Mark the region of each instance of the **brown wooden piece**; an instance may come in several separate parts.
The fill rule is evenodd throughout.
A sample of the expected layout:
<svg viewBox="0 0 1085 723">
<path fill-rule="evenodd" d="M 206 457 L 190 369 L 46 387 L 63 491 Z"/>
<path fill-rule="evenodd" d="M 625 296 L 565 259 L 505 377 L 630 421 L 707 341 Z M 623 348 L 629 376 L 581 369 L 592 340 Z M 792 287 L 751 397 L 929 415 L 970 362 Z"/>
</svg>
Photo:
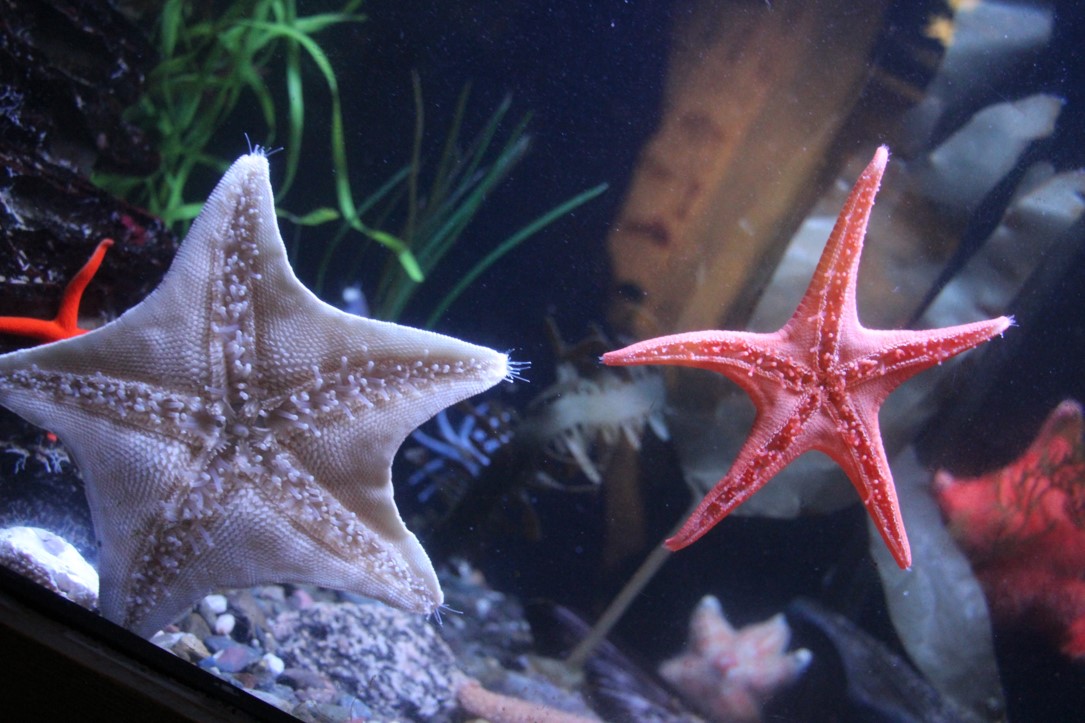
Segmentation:
<svg viewBox="0 0 1085 723">
<path fill-rule="evenodd" d="M 638 339 L 678 331 L 741 326 L 791 235 L 835 168 L 826 163 L 827 153 L 857 99 L 868 73 L 868 56 L 879 29 L 884 0 L 856 5 L 845 0 L 723 3 L 703 0 L 676 28 L 662 124 L 642 154 L 622 211 L 608 240 L 617 290 L 610 321 Z"/>
</svg>

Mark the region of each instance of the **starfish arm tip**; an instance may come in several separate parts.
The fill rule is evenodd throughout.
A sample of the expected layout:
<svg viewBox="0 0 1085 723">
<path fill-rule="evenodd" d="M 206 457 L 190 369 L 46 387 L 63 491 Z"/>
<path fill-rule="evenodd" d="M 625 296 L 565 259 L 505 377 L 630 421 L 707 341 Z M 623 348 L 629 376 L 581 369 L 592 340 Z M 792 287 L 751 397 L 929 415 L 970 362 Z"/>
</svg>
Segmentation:
<svg viewBox="0 0 1085 723">
<path fill-rule="evenodd" d="M 891 542 L 887 539 L 886 544 L 894 560 L 902 571 L 911 569 L 912 563 L 912 556 L 909 542 L 905 533 L 902 529 L 900 538 Z"/>
<path fill-rule="evenodd" d="M 664 545 L 669 551 L 676 552 L 691 545 L 702 537 L 717 524 L 722 517 L 717 519 L 705 520 L 703 515 L 697 510 L 689 516 L 678 531 L 672 536 L 665 540 Z"/>
<path fill-rule="evenodd" d="M 512 383 L 519 381 L 528 383 L 531 381 L 525 376 L 525 372 L 530 369 L 532 363 L 528 360 L 519 361 L 511 359 L 508 352 L 506 355 L 506 372 L 502 380 Z"/>
<path fill-rule="evenodd" d="M 864 501 L 871 521 L 878 532 L 887 549 L 898 566 L 903 570 L 911 569 L 912 557 L 909 539 L 900 512 L 895 493 L 894 492 L 880 504 L 875 504 L 868 500 Z"/>
<path fill-rule="evenodd" d="M 86 331 L 78 328 L 78 315 L 83 293 L 100 268 L 108 249 L 113 246 L 114 242 L 111 238 L 105 238 L 97 244 L 90 258 L 71 280 L 63 292 L 61 303 L 55 321 L 65 333 L 63 338 L 80 335 Z"/>
<path fill-rule="evenodd" d="M 684 542 L 680 540 L 678 534 L 665 540 L 663 544 L 666 549 L 672 552 L 675 552 L 682 549 L 690 544 L 689 542 Z"/>
<path fill-rule="evenodd" d="M 997 336 L 1002 337 L 1007 330 L 1017 325 L 1015 318 L 1011 315 L 1009 316 L 1002 316 L 968 325 L 974 329 L 978 329 L 980 336 L 969 346 L 976 346 Z"/>
<path fill-rule="evenodd" d="M 602 364 L 610 366 L 620 366 L 625 364 L 624 358 L 620 351 L 612 351 L 604 353 L 599 359 Z"/>
<path fill-rule="evenodd" d="M 883 167 L 887 164 L 889 156 L 889 147 L 885 144 L 881 144 L 876 150 L 873 160 Z"/>
</svg>

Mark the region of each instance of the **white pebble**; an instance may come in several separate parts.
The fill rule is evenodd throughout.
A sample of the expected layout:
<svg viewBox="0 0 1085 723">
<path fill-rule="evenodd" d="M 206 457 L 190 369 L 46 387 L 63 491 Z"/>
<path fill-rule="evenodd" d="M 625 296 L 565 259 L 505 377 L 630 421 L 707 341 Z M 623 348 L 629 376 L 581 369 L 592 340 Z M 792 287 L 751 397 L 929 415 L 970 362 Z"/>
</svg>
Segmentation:
<svg viewBox="0 0 1085 723">
<path fill-rule="evenodd" d="M 223 613 L 227 610 L 227 600 L 225 596 L 220 594 L 212 594 L 204 597 L 199 606 L 200 611 L 205 617 L 209 619 L 216 615 Z"/>
<path fill-rule="evenodd" d="M 236 621 L 235 616 L 230 613 L 224 613 L 217 617 L 214 624 L 214 630 L 216 634 L 223 635 L 229 635 L 235 627 Z"/>
<path fill-rule="evenodd" d="M 170 633 L 159 631 L 151 638 L 151 642 L 161 648 L 168 650 L 172 650 L 173 646 L 183 637 L 184 633 L 180 632 Z"/>
<path fill-rule="evenodd" d="M 262 666 L 274 676 L 277 676 L 282 673 L 285 668 L 285 664 L 283 660 L 277 656 L 271 653 L 266 653 L 261 660 Z"/>
</svg>

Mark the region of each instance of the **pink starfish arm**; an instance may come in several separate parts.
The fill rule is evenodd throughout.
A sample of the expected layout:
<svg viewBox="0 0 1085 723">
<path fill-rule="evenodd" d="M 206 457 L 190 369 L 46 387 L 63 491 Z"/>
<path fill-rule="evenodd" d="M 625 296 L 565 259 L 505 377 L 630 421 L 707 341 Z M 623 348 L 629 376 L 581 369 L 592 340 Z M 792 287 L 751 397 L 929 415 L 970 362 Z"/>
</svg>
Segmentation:
<svg viewBox="0 0 1085 723">
<path fill-rule="evenodd" d="M 98 245 L 88 261 L 65 288 L 57 315 L 51 320 L 45 320 L 22 317 L 0 317 L 0 333 L 5 333 L 31 337 L 44 342 L 53 342 L 84 334 L 88 331 L 78 327 L 78 314 L 82 295 L 87 286 L 99 269 L 107 249 L 113 245 L 113 239 L 104 239 Z"/>
<path fill-rule="evenodd" d="M 903 569 L 911 565 L 911 554 L 878 425 L 878 409 L 890 392 L 911 376 L 1003 332 L 1013 321 L 1005 317 L 942 329 L 882 331 L 865 329 L 859 322 L 856 307 L 856 287 L 859 261 L 869 216 L 888 158 L 888 150 L 882 146 L 858 179 L 841 212 L 807 290 L 788 324 L 773 334 L 720 331 L 691 332 L 645 341 L 603 356 L 604 363 L 615 365 L 666 364 L 707 368 L 727 376 L 749 394 L 758 410 L 754 425 L 728 474 L 707 494 L 678 533 L 665 544 L 674 551 L 696 541 L 794 459 L 809 450 L 822 451 L 843 467 L 897 562 Z"/>
<path fill-rule="evenodd" d="M 777 350 L 784 341 L 782 331 L 772 334 L 720 331 L 706 331 L 673 335 L 645 341 L 604 355 L 603 362 L 609 365 L 663 364 L 711 369 L 731 379 L 748 393 L 758 409 L 751 431 L 727 474 L 706 495 L 677 534 L 664 543 L 670 549 L 676 551 L 692 544 L 767 483 L 776 474 L 802 453 L 817 447 L 811 427 L 812 417 L 818 412 L 819 400 L 808 390 L 810 371 Z"/>
</svg>

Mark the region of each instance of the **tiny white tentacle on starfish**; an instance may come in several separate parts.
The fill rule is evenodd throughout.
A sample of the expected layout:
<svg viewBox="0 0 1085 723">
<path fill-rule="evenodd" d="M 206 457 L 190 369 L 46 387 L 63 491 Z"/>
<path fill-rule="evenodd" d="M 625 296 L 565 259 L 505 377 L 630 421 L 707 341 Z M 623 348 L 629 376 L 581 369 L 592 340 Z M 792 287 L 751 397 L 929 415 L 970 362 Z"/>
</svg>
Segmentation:
<svg viewBox="0 0 1085 723">
<path fill-rule="evenodd" d="M 409 432 L 441 409 L 496 384 L 510 373 L 507 355 L 441 335 L 345 314 L 317 299 L 292 273 L 276 221 L 267 160 L 260 152 L 239 158 L 216 187 L 160 286 L 148 298 L 110 324 L 82 336 L 0 356 L 0 404 L 61 436 L 82 472 L 100 549 L 101 607 L 103 615 L 147 637 L 212 589 L 276 582 L 308 583 L 357 592 L 413 612 L 430 613 L 444 600 L 427 553 L 403 523 L 394 504 L 390 468 L 393 455 Z"/>
<path fill-rule="evenodd" d="M 704 498 L 678 533 L 665 544 L 676 551 L 696 541 L 797 457 L 810 450 L 822 451 L 844 469 L 901 569 L 911 566 L 911 554 L 880 432 L 877 411 L 891 391 L 912 376 L 1004 332 L 1013 322 L 1009 316 L 935 330 L 869 330 L 860 325 L 856 305 L 856 286 L 859 262 L 870 212 L 888 160 L 888 149 L 882 146 L 860 176 L 842 210 L 804 296 L 790 321 L 776 333 L 706 331 L 677 334 L 644 341 L 603 355 L 602 362 L 612 365 L 667 364 L 711 369 L 730 378 L 748 393 L 758 408 L 754 426 L 728 473 Z"/>
</svg>

